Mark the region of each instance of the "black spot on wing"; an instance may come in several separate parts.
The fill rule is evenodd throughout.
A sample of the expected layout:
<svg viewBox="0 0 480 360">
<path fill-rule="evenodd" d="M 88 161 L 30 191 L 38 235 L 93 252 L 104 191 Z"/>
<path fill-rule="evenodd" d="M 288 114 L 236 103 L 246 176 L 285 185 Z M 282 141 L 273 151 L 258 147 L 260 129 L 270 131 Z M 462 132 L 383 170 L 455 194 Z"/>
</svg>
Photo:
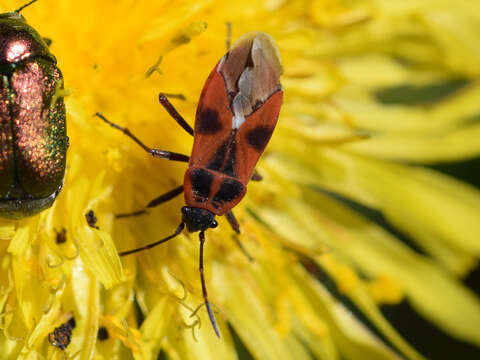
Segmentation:
<svg viewBox="0 0 480 360">
<path fill-rule="evenodd" d="M 249 145 L 255 148 L 256 150 L 261 151 L 264 149 L 271 137 L 273 130 L 272 128 L 267 126 L 259 125 L 246 133 L 245 137 Z"/>
<path fill-rule="evenodd" d="M 191 176 L 192 188 L 195 200 L 199 202 L 206 202 L 210 193 L 211 185 L 213 181 L 213 174 L 205 170 L 200 169 L 196 169 L 192 171 Z"/>
<path fill-rule="evenodd" d="M 218 112 L 212 109 L 208 108 L 204 108 L 198 113 L 195 126 L 195 132 L 201 134 L 209 134 L 211 135 L 216 133 L 222 129 L 222 125 L 220 121 Z"/>
<path fill-rule="evenodd" d="M 231 201 L 241 194 L 244 188 L 244 186 L 239 182 L 235 180 L 231 179 L 225 179 L 221 185 L 219 190 L 215 195 L 213 200 L 213 204 L 218 203 L 227 203 Z"/>
</svg>

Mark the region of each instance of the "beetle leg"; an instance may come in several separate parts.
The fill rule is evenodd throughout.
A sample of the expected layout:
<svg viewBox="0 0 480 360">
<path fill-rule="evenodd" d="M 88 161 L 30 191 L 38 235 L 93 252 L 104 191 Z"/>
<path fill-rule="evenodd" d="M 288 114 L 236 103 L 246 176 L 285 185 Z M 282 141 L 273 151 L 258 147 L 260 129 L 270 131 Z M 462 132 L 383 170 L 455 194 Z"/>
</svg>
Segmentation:
<svg viewBox="0 0 480 360">
<path fill-rule="evenodd" d="M 170 102 L 167 97 L 165 93 L 160 93 L 159 96 L 159 101 L 160 103 L 174 120 L 187 132 L 191 135 L 192 135 L 193 137 L 194 133 L 193 129 L 178 112 L 175 108 Z"/>
<path fill-rule="evenodd" d="M 232 234 L 232 238 L 237 245 L 240 249 L 243 254 L 247 257 L 250 262 L 254 262 L 254 259 L 248 252 L 243 245 L 240 240 L 239 240 L 237 235 L 240 234 L 240 226 L 232 211 L 230 211 L 225 214 L 226 218 L 232 228 L 235 232 L 236 234 Z"/>
<path fill-rule="evenodd" d="M 150 148 L 138 139 L 128 128 L 122 127 L 112 122 L 107 119 L 100 113 L 96 111 L 95 115 L 111 126 L 121 131 L 130 138 L 134 141 L 146 151 L 152 155 L 152 156 L 174 161 L 187 162 L 189 161 L 189 156 L 173 152 L 158 149 Z"/>
<path fill-rule="evenodd" d="M 49 47 L 50 47 L 52 43 L 52 39 L 45 37 L 42 38 L 47 45 Z"/>
<path fill-rule="evenodd" d="M 31 5 L 37 1 L 38 0 L 32 0 L 27 3 L 23 5 L 19 8 L 15 10 L 14 11 L 14 12 L 19 13 L 25 8 Z"/>
</svg>

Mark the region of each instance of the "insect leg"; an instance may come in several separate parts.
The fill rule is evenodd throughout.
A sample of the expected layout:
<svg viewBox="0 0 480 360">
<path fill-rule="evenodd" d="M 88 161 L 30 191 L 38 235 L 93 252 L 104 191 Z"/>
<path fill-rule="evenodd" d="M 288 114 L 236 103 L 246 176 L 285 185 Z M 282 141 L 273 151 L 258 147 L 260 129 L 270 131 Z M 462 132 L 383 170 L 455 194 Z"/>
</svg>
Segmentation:
<svg viewBox="0 0 480 360">
<path fill-rule="evenodd" d="M 183 193 L 183 184 L 172 190 L 150 201 L 148 205 L 146 206 L 149 208 L 155 207 L 174 198 L 182 193 Z"/>
<path fill-rule="evenodd" d="M 174 120 L 176 120 L 179 125 L 187 132 L 191 135 L 193 136 L 194 132 L 193 129 L 184 119 L 170 102 L 167 97 L 165 93 L 160 93 L 159 96 L 159 101 L 160 103 Z"/>
<path fill-rule="evenodd" d="M 237 245 L 245 256 L 247 257 L 250 262 L 254 262 L 254 259 L 248 252 L 244 247 L 240 240 L 239 240 L 237 235 L 240 234 L 240 226 L 232 211 L 230 211 L 225 214 L 226 218 L 232 228 L 235 232 L 236 234 L 232 234 L 232 238 Z"/>
<path fill-rule="evenodd" d="M 25 8 L 31 5 L 37 1 L 38 0 L 33 0 L 23 5 L 19 8 L 15 10 L 14 11 L 14 12 L 19 13 Z"/>
<path fill-rule="evenodd" d="M 52 43 L 52 39 L 45 37 L 42 38 L 44 42 L 45 42 L 48 47 L 50 47 Z"/>
<path fill-rule="evenodd" d="M 138 216 L 146 213 L 148 212 L 144 209 L 140 210 L 138 210 L 133 212 L 127 213 L 121 213 L 115 214 L 115 218 L 125 218 Z"/>
<path fill-rule="evenodd" d="M 208 300 L 208 296 L 206 286 L 204 275 L 203 256 L 203 250 L 205 239 L 204 231 L 199 232 L 200 248 L 199 269 L 200 275 L 202 288 L 202 292 L 205 304 L 211 324 L 218 338 L 220 338 L 220 334 L 217 323 L 214 316 L 212 309 Z"/>
<path fill-rule="evenodd" d="M 112 122 L 105 118 L 101 113 L 97 112 L 95 115 L 114 128 L 119 130 L 129 137 L 145 150 L 147 152 L 151 154 L 152 156 L 174 161 L 187 162 L 189 161 L 189 156 L 173 152 L 162 150 L 150 148 L 148 147 L 142 142 L 132 133 L 131 133 L 129 129 L 120 126 Z"/>
<path fill-rule="evenodd" d="M 165 242 L 177 236 L 181 233 L 184 228 L 185 224 L 182 222 L 173 234 L 155 242 L 142 247 L 126 251 L 121 252 L 120 251 L 119 256 L 124 256 L 144 250 L 149 249 Z"/>
<path fill-rule="evenodd" d="M 182 193 L 183 193 L 183 185 L 180 186 L 175 188 L 164 194 L 163 194 L 156 198 L 152 200 L 147 204 L 147 208 L 155 207 L 174 198 Z M 142 210 L 138 210 L 133 212 L 116 214 L 115 217 L 118 218 L 122 218 L 133 217 L 141 215 L 146 213 L 148 212 L 144 209 Z"/>
<path fill-rule="evenodd" d="M 166 92 L 162 93 L 165 97 L 169 98 L 173 98 L 178 99 L 184 101 L 186 101 L 186 96 L 180 93 L 164 93 Z"/>
<path fill-rule="evenodd" d="M 230 225 L 235 232 L 236 234 L 240 234 L 240 226 L 232 211 L 230 211 L 226 213 L 225 216 Z"/>
<path fill-rule="evenodd" d="M 254 170 L 253 174 L 251 176 L 250 180 L 253 181 L 259 181 L 263 180 L 263 176 L 259 173 L 258 174 L 257 170 Z"/>
</svg>

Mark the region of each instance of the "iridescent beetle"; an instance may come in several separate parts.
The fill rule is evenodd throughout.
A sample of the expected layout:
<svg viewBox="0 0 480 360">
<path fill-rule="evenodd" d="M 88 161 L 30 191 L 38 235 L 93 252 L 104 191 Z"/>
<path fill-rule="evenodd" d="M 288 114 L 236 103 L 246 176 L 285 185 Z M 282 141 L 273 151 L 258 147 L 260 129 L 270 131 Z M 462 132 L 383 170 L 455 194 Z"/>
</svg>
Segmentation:
<svg viewBox="0 0 480 360">
<path fill-rule="evenodd" d="M 200 271 L 203 295 L 210 320 L 218 337 L 220 334 L 208 298 L 203 272 L 203 248 L 205 240 L 204 230 L 217 227 L 215 216 L 225 215 L 235 232 L 239 233 L 239 225 L 231 210 L 245 195 L 248 182 L 255 177 L 254 169 L 274 130 L 282 104 L 283 92 L 280 82 L 282 70 L 278 48 L 270 36 L 261 32 L 247 33 L 237 41 L 215 67 L 209 76 L 202 91 L 196 113 L 195 132 L 162 93 L 159 97 L 160 102 L 171 116 L 189 133 L 195 137 L 191 157 L 173 152 L 149 148 L 127 129 L 114 124 L 99 113 L 95 114 L 112 126 L 122 131 L 153 156 L 170 160 L 190 162 L 184 178 L 184 184 L 151 201 L 146 207 L 154 207 L 171 199 L 184 192 L 186 206 L 182 207 L 182 222 L 173 234 L 161 240 L 143 247 L 119 253 L 126 255 L 150 248 L 176 237 L 186 227 L 189 232 L 199 232 L 200 246 Z M 142 211 L 127 215 L 140 214 Z"/>
<path fill-rule="evenodd" d="M 46 41 L 28 24 L 19 12 L 37 0 L 34 0 L 14 11 L 0 14 L 0 217 L 13 218 L 20 218 L 33 215 L 51 206 L 62 187 L 65 169 L 68 140 L 66 133 L 66 118 L 63 98 L 58 96 L 59 90 L 63 89 L 63 77 L 56 65 L 56 59 L 50 52 Z"/>
</svg>

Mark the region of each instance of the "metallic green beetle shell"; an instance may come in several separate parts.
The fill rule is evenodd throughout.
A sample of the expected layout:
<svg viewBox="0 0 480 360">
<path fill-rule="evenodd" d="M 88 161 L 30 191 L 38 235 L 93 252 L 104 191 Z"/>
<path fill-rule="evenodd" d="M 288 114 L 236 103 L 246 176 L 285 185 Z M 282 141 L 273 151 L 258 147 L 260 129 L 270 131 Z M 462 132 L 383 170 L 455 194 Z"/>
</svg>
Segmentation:
<svg viewBox="0 0 480 360">
<path fill-rule="evenodd" d="M 20 218 L 33 215 L 52 205 L 63 184 L 68 143 L 66 132 L 66 118 L 63 98 L 55 96 L 59 89 L 63 89 L 63 77 L 56 65 L 56 59 L 50 52 L 45 42 L 35 30 L 27 24 L 21 14 L 13 13 L 0 14 L 0 217 L 11 218 Z"/>
</svg>

